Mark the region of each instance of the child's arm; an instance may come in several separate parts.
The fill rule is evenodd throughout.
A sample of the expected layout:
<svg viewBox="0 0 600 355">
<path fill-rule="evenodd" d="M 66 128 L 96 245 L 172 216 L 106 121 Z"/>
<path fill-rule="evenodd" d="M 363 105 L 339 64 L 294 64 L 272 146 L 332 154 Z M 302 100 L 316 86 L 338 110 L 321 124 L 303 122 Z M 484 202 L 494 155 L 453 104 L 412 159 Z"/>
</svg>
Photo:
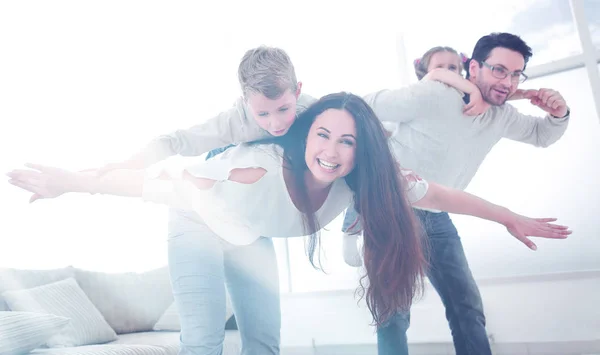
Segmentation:
<svg viewBox="0 0 600 355">
<path fill-rule="evenodd" d="M 436 80 L 442 82 L 459 90 L 467 94 L 472 95 L 474 92 L 479 91 L 478 87 L 473 83 L 452 71 L 442 68 L 435 68 L 427 73 L 422 80 Z"/>
<path fill-rule="evenodd" d="M 437 68 L 430 71 L 422 80 L 434 80 L 439 81 L 453 87 L 466 94 L 469 94 L 470 102 L 464 107 L 464 113 L 468 115 L 478 115 L 484 113 L 491 106 L 483 100 L 481 93 L 478 87 L 473 83 L 452 71 L 442 68 Z"/>
<path fill-rule="evenodd" d="M 265 137 L 269 134 L 262 130 L 255 121 L 246 106 L 243 98 L 238 98 L 232 107 L 203 122 L 185 129 L 181 129 L 155 137 L 141 149 L 122 161 L 111 163 L 95 169 L 89 169 L 97 174 L 102 175 L 112 170 L 125 169 L 144 169 L 174 155 L 197 156 L 212 150 L 218 148 L 241 142 L 251 141 Z"/>
<path fill-rule="evenodd" d="M 144 169 L 173 155 L 192 156 L 198 156 L 214 149 L 236 144 L 253 141 L 268 137 L 268 133 L 259 127 L 246 105 L 243 98 L 239 98 L 231 108 L 218 114 L 210 119 L 186 129 L 177 130 L 168 134 L 158 136 L 147 144 L 143 149 L 121 162 L 110 164 L 96 170 L 100 174 L 117 169 Z M 303 94 L 299 97 L 296 107 L 296 113 L 304 110 L 316 100 L 308 95 Z"/>
</svg>

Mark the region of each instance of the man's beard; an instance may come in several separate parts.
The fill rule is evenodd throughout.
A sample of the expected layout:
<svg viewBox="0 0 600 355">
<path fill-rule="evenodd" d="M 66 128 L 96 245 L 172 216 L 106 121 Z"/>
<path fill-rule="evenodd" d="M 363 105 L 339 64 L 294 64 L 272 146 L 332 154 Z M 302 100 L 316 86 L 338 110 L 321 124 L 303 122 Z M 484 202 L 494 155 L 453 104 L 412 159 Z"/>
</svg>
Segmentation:
<svg viewBox="0 0 600 355">
<path fill-rule="evenodd" d="M 495 106 L 500 106 L 504 104 L 507 100 L 511 93 L 510 90 L 500 86 L 495 86 L 486 84 L 478 82 L 477 85 L 481 92 L 483 100 L 489 104 Z M 503 96 L 499 92 L 495 91 L 495 88 L 506 92 L 502 99 L 498 99 L 498 96 Z"/>
</svg>

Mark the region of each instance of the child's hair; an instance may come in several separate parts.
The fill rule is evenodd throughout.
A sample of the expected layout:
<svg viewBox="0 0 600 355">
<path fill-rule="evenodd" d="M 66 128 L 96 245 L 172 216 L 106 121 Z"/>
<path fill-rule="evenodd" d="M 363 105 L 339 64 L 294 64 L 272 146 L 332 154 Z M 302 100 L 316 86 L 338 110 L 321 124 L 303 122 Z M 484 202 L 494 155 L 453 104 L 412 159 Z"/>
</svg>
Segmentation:
<svg viewBox="0 0 600 355">
<path fill-rule="evenodd" d="M 450 47 L 444 46 L 438 46 L 432 48 L 425 52 L 421 58 L 417 58 L 414 62 L 415 72 L 418 80 L 422 80 L 423 77 L 427 75 L 430 62 L 432 56 L 437 53 L 442 52 L 450 52 L 455 54 L 460 57 L 461 64 L 460 62 L 459 72 L 462 73 L 463 70 L 465 70 L 465 64 L 468 60 L 467 56 L 463 53 L 459 53 L 454 49 Z"/>
<path fill-rule="evenodd" d="M 259 47 L 248 50 L 243 57 L 238 68 L 238 78 L 244 98 L 251 93 L 259 93 L 270 99 L 278 99 L 285 91 L 289 89 L 295 92 L 297 88 L 297 81 L 294 67 L 289 57 L 285 51 L 279 48 L 264 46 Z"/>
</svg>

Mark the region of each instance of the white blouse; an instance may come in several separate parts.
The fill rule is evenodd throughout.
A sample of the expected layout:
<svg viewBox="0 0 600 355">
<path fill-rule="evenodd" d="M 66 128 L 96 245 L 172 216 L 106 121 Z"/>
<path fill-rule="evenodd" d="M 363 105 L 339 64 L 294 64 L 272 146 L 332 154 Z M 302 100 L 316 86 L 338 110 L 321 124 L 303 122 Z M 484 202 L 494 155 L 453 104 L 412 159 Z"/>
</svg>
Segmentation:
<svg viewBox="0 0 600 355">
<path fill-rule="evenodd" d="M 288 192 L 283 173 L 283 159 L 282 148 L 274 144 L 240 144 L 202 163 L 185 169 L 194 176 L 217 181 L 210 189 L 200 189 L 189 181 L 181 179 L 167 180 L 148 175 L 145 179 L 142 196 L 144 200 L 168 205 L 172 207 L 196 211 L 210 229 L 226 241 L 238 245 L 247 245 L 262 236 L 276 238 L 306 236 L 301 213 L 294 204 Z M 325 201 L 315 214 L 320 226 L 324 227 L 345 210 L 353 201 L 353 194 L 343 179 L 337 179 L 333 184 Z M 247 184 L 227 180 L 231 171 L 237 168 L 263 168 L 267 173 L 256 182 Z M 407 179 L 408 187 L 406 194 L 410 203 L 414 203 L 424 197 L 429 186 L 425 180 Z M 403 175 L 409 174 L 403 170 Z"/>
</svg>

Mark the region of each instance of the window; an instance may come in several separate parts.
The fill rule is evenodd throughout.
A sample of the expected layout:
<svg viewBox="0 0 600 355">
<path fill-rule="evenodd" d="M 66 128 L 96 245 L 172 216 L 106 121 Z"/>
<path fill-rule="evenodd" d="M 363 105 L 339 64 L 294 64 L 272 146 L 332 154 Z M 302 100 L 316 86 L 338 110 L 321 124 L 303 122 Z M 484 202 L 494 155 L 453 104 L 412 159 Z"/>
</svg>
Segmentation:
<svg viewBox="0 0 600 355">
<path fill-rule="evenodd" d="M 509 32 L 519 34 L 532 48 L 534 54 L 530 62 L 529 66 L 539 65 L 582 53 L 581 44 L 577 36 L 569 1 L 557 0 L 536 0 L 531 2 L 515 13 L 506 29 Z"/>
<path fill-rule="evenodd" d="M 593 0 L 584 0 L 583 3 L 585 13 L 593 43 L 594 43 L 596 49 L 600 50 L 600 2 Z"/>
</svg>

